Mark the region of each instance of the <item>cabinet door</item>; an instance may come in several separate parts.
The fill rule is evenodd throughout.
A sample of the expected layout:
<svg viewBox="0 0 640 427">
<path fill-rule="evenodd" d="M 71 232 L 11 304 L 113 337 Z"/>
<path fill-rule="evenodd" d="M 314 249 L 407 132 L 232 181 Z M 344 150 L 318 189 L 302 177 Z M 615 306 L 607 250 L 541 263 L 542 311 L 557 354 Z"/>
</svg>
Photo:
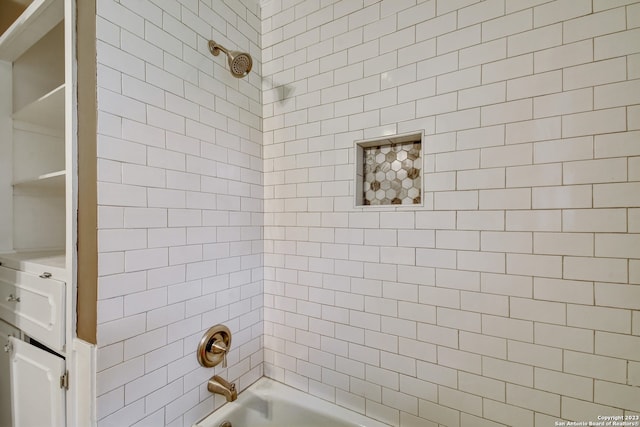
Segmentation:
<svg viewBox="0 0 640 427">
<path fill-rule="evenodd" d="M 52 348 L 58 351 L 62 351 L 64 346 L 64 301 L 65 284 L 50 278 L 43 278 L 33 274 L 18 271 L 0 266 L 0 318 L 17 327 L 25 333 Z"/>
<path fill-rule="evenodd" d="M 9 336 L 19 337 L 19 331 L 12 326 L 0 320 L 0 426 L 12 426 L 11 407 L 10 365 L 10 347 Z"/>
<path fill-rule="evenodd" d="M 11 354 L 10 366 L 11 398 L 14 423 L 13 427 L 28 427 L 32 426 L 53 427 L 65 427 L 65 389 L 61 387 L 60 378 L 64 375 L 65 367 L 65 360 L 23 341 L 10 336 Z"/>
</svg>

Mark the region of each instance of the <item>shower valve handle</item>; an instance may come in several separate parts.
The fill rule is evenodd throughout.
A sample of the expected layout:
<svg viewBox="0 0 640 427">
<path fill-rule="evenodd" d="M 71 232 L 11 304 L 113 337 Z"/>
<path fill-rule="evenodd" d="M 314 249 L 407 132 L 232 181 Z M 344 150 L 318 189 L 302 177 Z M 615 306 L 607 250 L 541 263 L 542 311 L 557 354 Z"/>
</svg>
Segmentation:
<svg viewBox="0 0 640 427">
<path fill-rule="evenodd" d="M 217 340 L 212 343 L 211 347 L 219 351 L 216 352 L 222 352 L 222 368 L 226 368 L 227 366 L 227 355 L 228 349 L 226 345 L 223 340 Z"/>
</svg>

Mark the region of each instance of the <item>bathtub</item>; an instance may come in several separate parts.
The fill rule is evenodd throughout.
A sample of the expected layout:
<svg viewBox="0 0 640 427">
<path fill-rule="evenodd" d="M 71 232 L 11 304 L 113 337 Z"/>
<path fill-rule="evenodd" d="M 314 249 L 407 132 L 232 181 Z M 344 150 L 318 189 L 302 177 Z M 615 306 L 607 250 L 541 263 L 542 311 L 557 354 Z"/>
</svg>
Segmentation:
<svg viewBox="0 0 640 427">
<path fill-rule="evenodd" d="M 196 427 L 345 427 L 387 427 L 389 426 L 344 408 L 315 397 L 270 379 L 263 377 L 239 395 L 236 401 L 227 403 L 193 426 Z"/>
</svg>

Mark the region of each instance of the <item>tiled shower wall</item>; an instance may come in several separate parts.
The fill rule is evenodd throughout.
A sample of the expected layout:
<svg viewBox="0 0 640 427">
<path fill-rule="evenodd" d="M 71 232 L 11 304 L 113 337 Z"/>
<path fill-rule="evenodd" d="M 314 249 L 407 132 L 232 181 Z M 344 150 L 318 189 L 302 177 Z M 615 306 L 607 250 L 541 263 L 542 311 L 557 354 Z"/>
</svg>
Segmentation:
<svg viewBox="0 0 640 427">
<path fill-rule="evenodd" d="M 597 416 L 640 413 L 640 2 L 618 0 L 382 0 L 273 0 L 264 2 L 262 16 L 264 95 L 265 273 L 265 374 L 294 386 L 396 426 L 549 426 L 560 420 L 595 421 Z M 354 208 L 354 141 L 424 130 L 424 208 Z"/>
<path fill-rule="evenodd" d="M 260 54 L 259 45 L 259 12 L 256 0 L 97 0 L 98 106 L 99 292 L 98 311 L 97 412 L 98 426 L 189 426 L 225 400 L 206 391 L 207 379 L 217 372 L 243 388 L 262 376 L 262 273 L 262 215 L 263 211 Z M 203 331 L 218 323 L 225 323 L 233 333 L 228 369 L 199 367 L 194 353 Z M 252 53 L 255 67 L 247 79 L 235 79 L 229 74 L 225 56 L 214 57 L 208 53 L 207 41 L 212 38 L 227 47 Z"/>
</svg>

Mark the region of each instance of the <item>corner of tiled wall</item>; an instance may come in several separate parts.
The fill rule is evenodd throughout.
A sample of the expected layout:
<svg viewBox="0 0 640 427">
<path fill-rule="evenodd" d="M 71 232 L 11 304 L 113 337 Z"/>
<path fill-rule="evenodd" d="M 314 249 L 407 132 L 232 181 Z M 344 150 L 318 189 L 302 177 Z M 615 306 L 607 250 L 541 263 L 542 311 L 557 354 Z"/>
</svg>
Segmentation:
<svg viewBox="0 0 640 427">
<path fill-rule="evenodd" d="M 158 426 L 187 427 L 224 402 L 206 390 L 207 379 L 217 372 L 243 389 L 263 375 L 263 218 L 260 18 L 257 0 L 97 0 L 99 266 L 98 315 L 97 408 L 98 426 Z M 218 323 L 226 324 L 233 333 L 228 369 L 199 367 L 194 353 L 203 331 Z M 206 46 L 210 38 L 230 48 L 250 52 L 255 63 L 249 77 L 238 80 L 229 74 L 225 56 L 213 57 Z"/>
<path fill-rule="evenodd" d="M 98 426 L 187 426 L 222 403 L 206 392 L 206 379 L 216 371 L 199 368 L 193 352 L 202 332 L 215 323 L 225 323 L 235 332 L 229 367 L 223 374 L 244 388 L 263 374 L 395 426 L 547 426 L 558 420 L 595 420 L 597 416 L 640 413 L 640 85 L 640 2 L 620 0 L 267 0 L 98 0 L 99 233 Z M 425 131 L 423 208 L 354 207 L 354 141 L 416 131 Z M 223 58 L 208 55 L 207 38 L 253 54 L 255 68 L 246 80 L 230 77 Z"/>
<path fill-rule="evenodd" d="M 273 0 L 266 3 L 262 15 L 265 218 L 265 373 L 290 385 L 396 426 L 550 426 L 556 421 L 597 421 L 597 415 L 638 414 L 640 405 L 640 3 L 632 0 L 383 0 L 301 1 Z M 424 130 L 424 208 L 394 210 L 354 206 L 354 141 Z"/>
</svg>

